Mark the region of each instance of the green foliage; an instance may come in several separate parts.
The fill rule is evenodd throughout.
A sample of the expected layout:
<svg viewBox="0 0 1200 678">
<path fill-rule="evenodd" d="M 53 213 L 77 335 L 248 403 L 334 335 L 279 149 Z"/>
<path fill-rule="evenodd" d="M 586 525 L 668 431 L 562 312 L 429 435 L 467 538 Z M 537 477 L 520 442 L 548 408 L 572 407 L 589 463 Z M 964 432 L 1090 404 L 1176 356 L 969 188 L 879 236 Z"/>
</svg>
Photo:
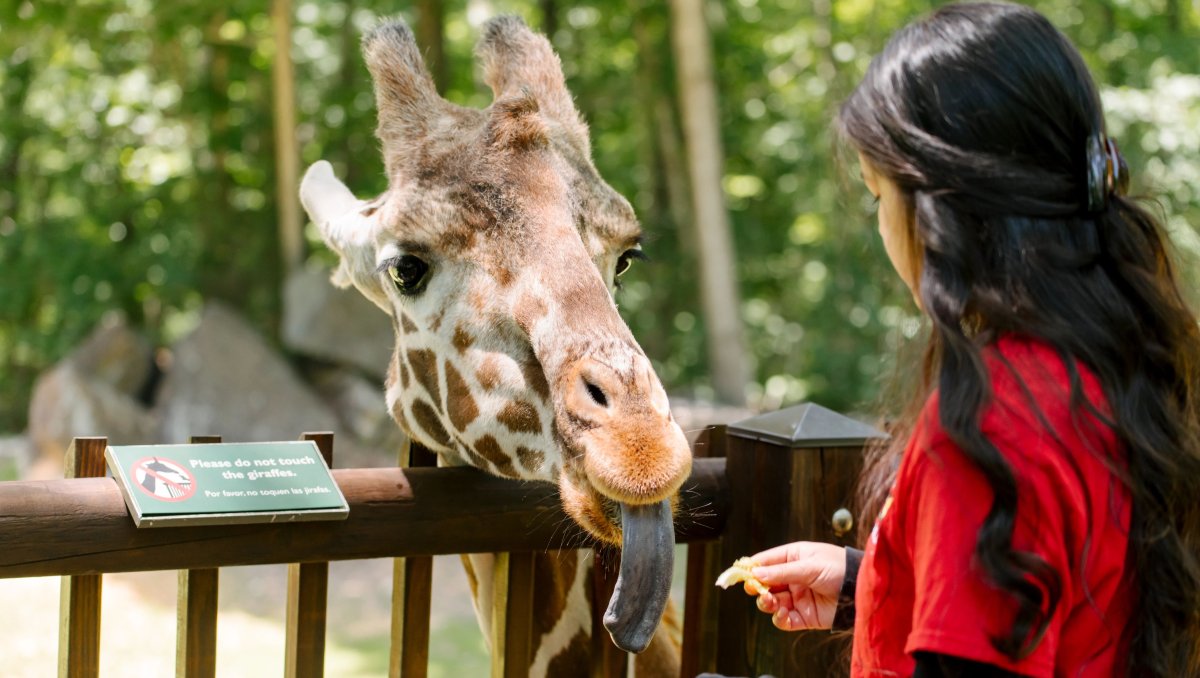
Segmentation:
<svg viewBox="0 0 1200 678">
<path fill-rule="evenodd" d="M 80 339 L 106 311 L 121 310 L 163 344 L 186 330 L 202 300 L 218 297 L 242 309 L 273 336 L 280 310 L 270 70 L 274 48 L 267 2 L 240 0 L 153 3 L 148 0 L 15 0 L 0 8 L 0 431 L 22 428 L 33 379 Z M 828 121 L 893 28 L 940 3 L 903 0 L 736 0 L 710 4 L 726 157 L 725 188 L 733 220 L 743 303 L 741 308 L 756 363 L 754 395 L 766 407 L 808 398 L 845 411 L 870 404 L 894 346 L 918 330 L 914 306 L 885 261 L 863 193 L 835 162 Z M 623 312 L 671 390 L 708 394 L 694 251 L 686 215 L 670 202 L 671 141 L 678 142 L 667 11 L 662 3 L 603 0 L 459 0 L 446 5 L 447 98 L 466 105 L 485 106 L 490 96 L 478 83 L 471 53 L 480 22 L 492 14 L 515 11 L 536 27 L 552 20 L 569 85 L 592 128 L 595 160 L 600 172 L 635 204 L 648 231 L 651 263 L 633 268 L 619 297 Z M 1134 169 L 1135 188 L 1157 196 L 1185 262 L 1200 255 L 1200 52 L 1196 49 L 1200 12 L 1185 0 L 1041 0 L 1033 3 L 1078 43 L 1104 88 L 1112 126 Z M 376 0 L 296 0 L 293 39 L 302 161 L 327 158 L 360 196 L 380 191 L 385 183 L 374 137 L 374 102 L 357 46 L 361 31 L 397 6 Z M 331 257 L 308 230 L 312 258 Z M 676 130 L 661 130 L 664 107 Z M 1193 289 L 1200 280 L 1184 266 Z"/>
</svg>

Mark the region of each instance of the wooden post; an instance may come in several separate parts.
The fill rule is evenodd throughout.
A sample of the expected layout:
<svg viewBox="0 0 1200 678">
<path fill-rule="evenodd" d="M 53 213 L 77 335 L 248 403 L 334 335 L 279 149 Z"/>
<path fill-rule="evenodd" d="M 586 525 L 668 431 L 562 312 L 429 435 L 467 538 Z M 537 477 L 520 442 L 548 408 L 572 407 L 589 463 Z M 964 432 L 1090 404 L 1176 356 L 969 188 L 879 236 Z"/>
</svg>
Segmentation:
<svg viewBox="0 0 1200 678">
<path fill-rule="evenodd" d="M 58 668 L 59 678 L 95 678 L 99 673 L 99 652 L 102 582 L 102 574 L 89 574 L 63 577 L 61 581 Z M 66 452 L 66 478 L 92 478 L 103 477 L 105 472 L 104 452 L 107 446 L 107 439 L 103 437 L 76 437 Z M 85 535 L 72 535 L 77 538 L 85 538 Z"/>
<path fill-rule="evenodd" d="M 701 672 L 713 672 L 716 666 L 717 618 L 717 590 L 713 584 L 721 570 L 720 543 L 716 541 L 691 543 L 687 547 L 687 560 L 681 664 L 681 678 L 692 678 Z M 693 446 L 693 454 L 695 458 L 724 457 L 726 448 L 726 426 L 710 426 L 702 432 Z"/>
<path fill-rule="evenodd" d="M 833 514 L 844 507 L 853 513 L 852 498 L 862 461 L 861 450 L 866 440 L 884 436 L 879 431 L 814 404 L 804 404 L 730 425 L 727 431 L 727 469 L 732 505 L 721 548 L 721 567 L 767 548 L 798 540 L 820 541 L 845 545 L 851 543 L 853 532 L 833 528 Z M 829 631 L 784 632 L 774 628 L 768 615 L 756 610 L 755 601 L 738 588 L 719 593 L 719 634 L 717 650 L 717 671 L 728 675 L 835 676 L 848 672 L 848 638 L 831 637 Z"/>
<path fill-rule="evenodd" d="M 389 666 L 389 678 L 425 678 L 428 668 L 429 644 L 429 625 L 432 585 L 432 558 L 427 556 L 395 558 L 393 571 L 392 626 Z M 405 467 L 432 467 L 437 465 L 437 455 L 421 445 L 410 441 L 400 453 L 400 466 Z"/>
<path fill-rule="evenodd" d="M 314 563 L 295 563 L 289 565 L 285 641 L 285 678 L 321 678 L 324 674 L 324 659 L 329 562 Z M 314 441 L 329 467 L 333 467 L 333 432 L 305 433 L 302 439 Z"/>
<path fill-rule="evenodd" d="M 591 671 L 590 678 L 624 678 L 627 673 L 629 654 L 623 651 L 614 644 L 608 631 L 603 625 L 603 616 L 616 584 L 620 565 L 620 551 L 612 547 L 600 547 L 593 549 L 592 586 Z"/>
<path fill-rule="evenodd" d="M 519 678 L 528 674 L 532 658 L 534 557 L 532 552 L 495 553 L 493 572 L 493 598 L 491 632 L 491 678 Z"/>
<path fill-rule="evenodd" d="M 178 577 L 176 671 L 177 678 L 216 678 L 216 644 L 218 601 L 218 568 L 206 568 L 202 569 L 179 570 Z M 192 436 L 189 441 L 194 444 L 221 443 L 221 436 Z"/>
</svg>

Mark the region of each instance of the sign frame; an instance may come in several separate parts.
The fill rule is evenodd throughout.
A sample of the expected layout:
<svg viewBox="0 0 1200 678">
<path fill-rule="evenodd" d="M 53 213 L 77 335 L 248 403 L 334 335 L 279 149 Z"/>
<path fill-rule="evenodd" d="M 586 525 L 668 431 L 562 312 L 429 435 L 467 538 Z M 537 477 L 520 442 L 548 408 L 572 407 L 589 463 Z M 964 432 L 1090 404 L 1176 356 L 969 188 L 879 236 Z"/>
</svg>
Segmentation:
<svg viewBox="0 0 1200 678">
<path fill-rule="evenodd" d="M 107 446 L 104 455 L 109 472 L 117 483 L 131 518 L 137 528 L 208 525 L 225 525 L 343 520 L 349 516 L 349 505 L 314 440 L 291 441 Z M 250 509 L 179 511 L 185 500 L 194 499 L 199 485 L 198 477 L 207 474 L 206 485 L 211 485 L 216 473 L 234 471 L 232 458 L 249 462 L 238 471 L 255 470 L 257 460 L 276 460 L 284 453 L 314 460 L 305 462 L 307 478 L 302 476 L 299 482 L 326 487 L 329 498 L 310 500 L 322 505 L 311 507 L 301 507 L 287 501 L 292 495 L 283 493 L 281 487 L 297 494 L 277 464 L 271 466 L 271 471 L 260 471 L 259 478 L 270 478 L 272 495 L 253 497 L 254 503 L 267 507 Z M 174 507 L 170 512 L 155 511 L 160 503 Z M 152 491 L 144 481 L 147 475 L 154 477 Z M 245 473 L 241 473 L 240 486 L 246 487 Z M 220 502 L 220 498 L 209 498 L 206 503 Z M 192 462 L 190 471 L 188 463 L 176 459 L 186 459 Z M 198 471 L 197 464 L 207 464 Z M 274 473 L 286 478 L 280 481 Z"/>
</svg>

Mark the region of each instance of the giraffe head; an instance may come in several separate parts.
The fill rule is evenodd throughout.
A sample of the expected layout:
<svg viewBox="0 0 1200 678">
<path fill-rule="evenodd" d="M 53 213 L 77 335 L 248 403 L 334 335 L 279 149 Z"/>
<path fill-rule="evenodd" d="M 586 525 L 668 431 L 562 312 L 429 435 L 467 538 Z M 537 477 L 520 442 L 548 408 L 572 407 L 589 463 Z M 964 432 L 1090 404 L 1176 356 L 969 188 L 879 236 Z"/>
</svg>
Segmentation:
<svg viewBox="0 0 1200 678">
<path fill-rule="evenodd" d="M 486 110 L 466 109 L 443 100 L 436 92 L 408 27 L 401 22 L 385 23 L 364 38 L 363 52 L 373 79 L 389 188 L 374 200 L 359 200 L 335 177 L 329 164 L 320 161 L 307 170 L 300 198 L 328 245 L 341 257 L 334 281 L 354 286 L 393 318 L 397 339 L 386 385 L 386 401 L 396 421 L 413 437 L 452 463 L 466 463 L 498 475 L 557 483 L 567 513 L 597 538 L 629 547 L 634 522 L 648 520 L 670 529 L 669 502 L 691 470 L 690 448 L 670 412 L 666 395 L 648 360 L 617 313 L 612 294 L 617 278 L 640 253 L 640 228 L 630 204 L 600 178 L 590 158 L 589 136 L 566 88 L 561 66 L 548 41 L 513 17 L 489 21 L 476 51 L 495 100 Z"/>
</svg>

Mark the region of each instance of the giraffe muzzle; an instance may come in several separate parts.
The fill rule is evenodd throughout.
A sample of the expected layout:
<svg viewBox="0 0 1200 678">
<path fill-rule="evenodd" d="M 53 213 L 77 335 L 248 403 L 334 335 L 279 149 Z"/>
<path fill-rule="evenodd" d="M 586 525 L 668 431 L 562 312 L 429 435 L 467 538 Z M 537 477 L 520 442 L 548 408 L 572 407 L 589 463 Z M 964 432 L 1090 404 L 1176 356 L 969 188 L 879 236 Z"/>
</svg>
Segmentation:
<svg viewBox="0 0 1200 678">
<path fill-rule="evenodd" d="M 563 398 L 565 409 L 572 418 L 585 423 L 586 428 L 567 435 L 582 455 L 588 482 L 604 497 L 621 503 L 654 505 L 674 495 L 689 475 L 692 459 L 691 449 L 683 433 L 671 417 L 668 399 L 647 358 L 638 354 L 629 358 L 630 365 L 619 372 L 600 360 L 582 359 L 570 368 L 566 382 L 569 386 Z"/>
<path fill-rule="evenodd" d="M 625 652 L 639 653 L 649 645 L 661 620 L 670 592 L 673 571 L 674 549 L 674 533 L 670 499 L 651 504 L 637 504 L 621 503 L 622 533 L 622 548 L 619 575 L 603 621 L 614 643 Z"/>
</svg>

